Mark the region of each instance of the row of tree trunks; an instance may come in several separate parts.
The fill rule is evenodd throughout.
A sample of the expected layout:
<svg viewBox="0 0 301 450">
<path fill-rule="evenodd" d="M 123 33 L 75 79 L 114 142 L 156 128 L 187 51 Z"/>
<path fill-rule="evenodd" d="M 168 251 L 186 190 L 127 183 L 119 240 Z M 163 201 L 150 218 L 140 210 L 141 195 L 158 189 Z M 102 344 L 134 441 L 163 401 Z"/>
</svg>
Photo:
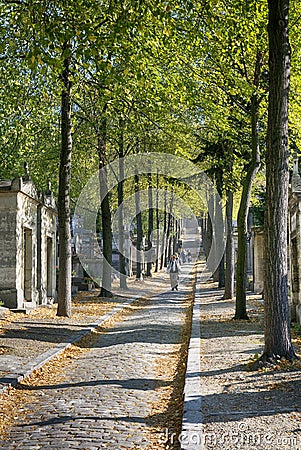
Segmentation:
<svg viewBox="0 0 301 450">
<path fill-rule="evenodd" d="M 264 328 L 265 344 L 263 354 L 254 365 L 255 368 L 266 363 L 273 364 L 282 358 L 292 361 L 296 356 L 291 340 L 288 295 L 287 236 L 289 169 L 288 118 L 288 102 L 290 67 L 290 49 L 288 33 L 289 0 L 268 0 L 269 14 L 268 32 L 269 36 L 269 95 L 266 164 L 266 201 L 264 230 L 265 228 L 265 261 L 264 294 Z M 252 132 L 252 159 L 249 165 L 244 183 L 238 216 L 238 248 L 236 282 L 236 302 L 235 319 L 248 319 L 246 304 L 246 269 L 247 247 L 247 222 L 252 185 L 260 166 L 260 157 L 258 137 L 258 121 L 259 101 L 255 93 L 251 102 Z M 233 195 L 229 190 L 227 196 L 226 214 L 227 228 L 226 263 L 228 267 L 233 266 L 233 246 L 232 223 Z M 233 282 L 231 270 L 226 277 L 225 293 L 224 298 L 231 298 L 233 293 Z M 254 80 L 254 84 L 258 86 L 260 76 L 262 55 L 258 52 Z M 208 255 L 211 243 L 206 240 L 206 254 Z M 207 232 L 210 237 L 210 220 L 207 220 Z"/>
<path fill-rule="evenodd" d="M 160 215 L 158 194 L 158 187 L 156 198 L 156 208 L 154 208 L 153 189 L 153 179 L 152 174 L 147 174 L 148 186 L 148 221 L 147 232 L 144 233 L 140 206 L 139 181 L 138 173 L 134 175 L 136 214 L 137 238 L 137 248 L 138 252 L 136 278 L 142 280 L 143 272 L 143 266 L 146 265 L 146 271 L 145 276 L 152 277 L 153 265 L 151 251 L 153 247 L 152 240 L 152 234 L 154 230 L 154 212 L 156 216 L 156 229 L 159 230 L 160 226 Z M 172 194 L 169 205 L 167 200 L 168 194 L 165 190 L 164 197 L 163 226 L 163 233 L 160 243 L 160 237 L 158 232 L 156 242 L 157 251 L 154 269 L 155 273 L 165 268 L 175 250 L 180 236 L 180 231 L 178 222 L 173 215 L 173 207 L 174 199 Z M 142 256 L 139 252 L 142 250 L 148 250 L 148 259 L 145 263 L 141 260 Z M 147 244 L 145 249 L 143 248 L 143 237 L 145 233 L 147 236 Z M 157 176 L 157 186 L 158 184 L 158 174 Z"/>
</svg>

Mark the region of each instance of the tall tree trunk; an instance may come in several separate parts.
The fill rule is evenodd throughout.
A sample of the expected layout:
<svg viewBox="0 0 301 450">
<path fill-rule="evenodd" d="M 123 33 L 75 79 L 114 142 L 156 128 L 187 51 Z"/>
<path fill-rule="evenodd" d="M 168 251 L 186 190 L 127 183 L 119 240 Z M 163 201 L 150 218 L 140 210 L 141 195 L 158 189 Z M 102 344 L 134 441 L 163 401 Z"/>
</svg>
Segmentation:
<svg viewBox="0 0 301 450">
<path fill-rule="evenodd" d="M 110 198 L 110 194 L 108 193 L 107 182 L 107 175 L 105 166 L 107 162 L 107 151 L 106 146 L 107 142 L 106 129 L 106 119 L 104 115 L 102 119 L 100 132 L 98 138 L 99 173 L 101 208 L 103 242 L 103 263 L 102 284 L 99 296 L 102 297 L 112 297 L 111 287 L 112 279 L 112 226 L 111 221 Z"/>
<path fill-rule="evenodd" d="M 169 218 L 169 231 L 168 236 L 169 234 L 168 243 L 168 255 L 167 259 L 169 262 L 171 258 L 173 253 L 172 254 L 173 244 L 173 227 L 174 219 L 172 215 L 170 213 Z"/>
<path fill-rule="evenodd" d="M 227 191 L 226 210 L 226 224 L 227 226 L 226 231 L 227 235 L 226 246 L 226 261 L 225 280 L 225 284 L 224 299 L 232 299 L 234 295 L 234 250 L 232 218 L 233 218 L 233 192 L 229 190 Z"/>
<path fill-rule="evenodd" d="M 266 167 L 266 198 L 265 221 L 265 273 L 264 288 L 265 328 L 264 332 L 265 338 L 265 346 L 261 360 L 276 360 L 283 357 L 291 360 L 296 356 L 291 342 L 288 297 L 287 239 L 288 184 L 289 178 L 288 160 L 289 156 L 288 139 L 288 103 L 290 68 L 290 49 L 288 33 L 289 0 L 269 0 L 269 23 L 268 27 L 269 41 L 269 66 L 270 74 L 268 120 Z"/>
<path fill-rule="evenodd" d="M 147 249 L 149 252 L 152 248 L 152 245 L 151 236 L 153 232 L 154 219 L 153 208 L 152 187 L 152 175 L 150 172 L 148 175 L 149 184 L 148 185 L 148 224 L 147 245 Z M 147 269 L 146 276 L 151 277 L 152 275 L 152 262 L 151 257 L 149 254 L 147 265 Z"/>
<path fill-rule="evenodd" d="M 205 239 L 206 233 L 206 218 L 205 218 L 203 213 L 202 212 L 201 225 L 201 242 L 202 250 L 206 255 L 206 237 Z"/>
<path fill-rule="evenodd" d="M 247 222 L 249 210 L 251 192 L 254 180 L 259 169 L 260 165 L 259 161 L 255 159 L 250 164 L 244 184 L 238 214 L 237 226 L 238 228 L 238 240 L 237 259 L 236 282 L 236 302 L 235 319 L 240 320 L 248 320 L 248 317 L 246 307 L 246 287 L 247 265 L 247 248 L 248 226 Z"/>
<path fill-rule="evenodd" d="M 160 246 L 160 238 L 159 229 L 160 225 L 159 206 L 159 179 L 158 170 L 157 168 L 156 181 L 156 228 L 157 232 L 156 247 L 156 255 L 155 272 L 158 272 L 159 268 L 159 264 Z"/>
<path fill-rule="evenodd" d="M 216 185 L 218 196 L 215 196 L 215 200 L 216 204 L 215 211 L 216 216 L 219 223 L 223 223 L 221 199 L 222 199 L 223 191 L 223 171 L 221 168 L 217 168 L 216 173 L 215 171 Z M 225 262 L 224 255 L 223 255 L 217 269 L 218 276 L 217 279 L 219 288 L 221 288 L 225 286 Z"/>
<path fill-rule="evenodd" d="M 119 171 L 118 194 L 118 204 L 119 212 L 118 221 L 119 243 L 119 261 L 120 283 L 120 288 L 125 289 L 127 288 L 126 262 L 125 253 L 125 243 L 124 220 L 123 202 L 124 198 L 124 161 L 123 157 L 119 157 Z"/>
<path fill-rule="evenodd" d="M 166 255 L 167 235 L 167 214 L 168 216 L 167 209 L 167 192 L 165 189 L 164 194 L 164 207 L 163 226 L 163 231 L 161 247 L 161 253 L 160 270 L 162 270 L 166 264 Z"/>
<path fill-rule="evenodd" d="M 165 265 L 166 267 L 170 258 L 169 251 L 170 244 L 169 240 L 170 232 L 170 222 L 171 218 L 169 213 L 167 213 L 167 224 L 166 235 L 165 252 L 164 261 L 165 259 Z"/>
<path fill-rule="evenodd" d="M 173 199 L 173 194 L 170 201 L 169 209 L 169 213 L 167 213 L 167 223 L 166 238 L 165 257 L 165 264 L 167 267 L 168 262 L 171 258 L 171 243 L 172 245 L 171 238 L 172 221 Z"/>
<path fill-rule="evenodd" d="M 122 120 L 120 120 L 119 151 L 119 171 L 118 194 L 118 207 L 119 211 L 118 220 L 119 249 L 119 261 L 120 283 L 120 288 L 125 289 L 127 288 L 126 262 L 125 251 L 125 243 L 124 220 L 124 212 L 123 208 L 124 194 L 124 133 L 123 135 L 124 124 Z"/>
<path fill-rule="evenodd" d="M 173 246 L 172 253 L 175 254 L 177 250 L 177 245 L 179 238 L 180 234 L 179 233 L 179 225 L 178 220 L 174 219 L 174 223 L 173 238 Z"/>
<path fill-rule="evenodd" d="M 135 196 L 136 210 L 137 232 L 137 264 L 136 279 L 139 279 L 138 280 L 142 279 L 142 265 L 141 254 L 140 252 L 142 248 L 143 233 L 142 222 L 142 218 L 140 204 L 139 182 L 139 178 L 137 173 L 136 171 L 135 178 Z"/>
<path fill-rule="evenodd" d="M 210 253 L 213 242 L 213 235 L 212 218 L 208 211 L 206 223 L 205 238 L 205 253 L 207 261 L 209 271 L 212 272 L 214 269 L 211 264 L 211 262 L 209 258 Z M 212 209 L 211 207 L 211 211 L 212 213 Z M 211 198 L 210 201 L 211 203 Z"/>
<path fill-rule="evenodd" d="M 258 135 L 258 115 L 259 103 L 257 94 L 254 94 L 251 99 L 251 115 L 252 137 L 252 158 L 247 171 L 246 177 L 243 184 L 243 189 L 238 214 L 237 226 L 238 228 L 238 241 L 237 260 L 236 283 L 236 307 L 234 319 L 241 320 L 248 320 L 246 305 L 246 287 L 247 265 L 247 255 L 248 217 L 251 192 L 254 181 L 260 167 L 260 155 Z M 254 77 L 254 85 L 258 86 L 260 78 L 260 73 L 262 65 L 262 56 L 259 52 L 257 56 Z"/>
<path fill-rule="evenodd" d="M 72 84 L 70 80 L 70 56 L 64 60 L 64 69 L 62 77 L 64 87 L 62 92 L 61 127 L 61 147 L 59 177 L 58 208 L 58 226 L 59 248 L 59 272 L 58 295 L 58 303 L 57 316 L 71 317 L 71 303 L 72 299 L 71 292 L 71 279 L 72 261 L 71 240 L 70 217 L 70 183 L 71 171 L 72 139 L 71 100 L 71 92 Z M 68 49 L 70 45 L 66 43 L 64 46 L 64 51 Z"/>
</svg>

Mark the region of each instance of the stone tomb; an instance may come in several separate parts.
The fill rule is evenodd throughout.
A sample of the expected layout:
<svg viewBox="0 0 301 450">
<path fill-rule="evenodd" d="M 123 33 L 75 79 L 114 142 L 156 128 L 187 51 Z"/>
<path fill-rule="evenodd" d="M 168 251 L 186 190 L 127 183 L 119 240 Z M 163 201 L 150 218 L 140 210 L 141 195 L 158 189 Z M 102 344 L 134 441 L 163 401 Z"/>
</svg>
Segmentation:
<svg viewBox="0 0 301 450">
<path fill-rule="evenodd" d="M 38 192 L 31 180 L 26 169 L 25 176 L 16 178 L 11 181 L 0 181 L 0 299 L 5 307 L 13 309 L 29 309 L 52 302 L 56 295 L 56 218 L 57 214 L 54 199 L 49 186 L 44 193 Z"/>
<path fill-rule="evenodd" d="M 262 294 L 264 290 L 264 273 L 265 269 L 264 246 L 264 232 L 263 227 L 257 226 L 252 226 L 253 242 L 253 270 L 254 292 L 257 294 Z"/>
</svg>

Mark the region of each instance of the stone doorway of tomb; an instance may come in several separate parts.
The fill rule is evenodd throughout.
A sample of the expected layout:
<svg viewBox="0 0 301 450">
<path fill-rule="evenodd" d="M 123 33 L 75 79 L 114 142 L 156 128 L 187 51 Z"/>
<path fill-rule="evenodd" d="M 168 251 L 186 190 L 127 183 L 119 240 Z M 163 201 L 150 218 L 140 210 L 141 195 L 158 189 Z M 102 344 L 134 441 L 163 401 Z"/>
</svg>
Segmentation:
<svg viewBox="0 0 301 450">
<path fill-rule="evenodd" d="M 24 301 L 32 301 L 32 290 L 33 286 L 32 279 L 33 272 L 32 267 L 33 263 L 32 240 L 32 230 L 28 228 L 24 228 L 23 233 L 23 271 L 24 269 L 23 277 L 23 283 Z"/>
</svg>

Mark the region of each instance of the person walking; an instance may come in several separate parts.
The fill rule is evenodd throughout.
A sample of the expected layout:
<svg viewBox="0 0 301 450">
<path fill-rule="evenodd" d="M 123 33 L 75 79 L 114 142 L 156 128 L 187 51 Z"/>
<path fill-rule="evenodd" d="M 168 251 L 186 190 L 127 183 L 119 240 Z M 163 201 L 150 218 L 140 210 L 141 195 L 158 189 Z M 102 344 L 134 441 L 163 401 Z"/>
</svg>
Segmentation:
<svg viewBox="0 0 301 450">
<path fill-rule="evenodd" d="M 187 255 L 188 264 L 189 263 L 193 262 L 192 261 L 192 255 L 190 250 L 188 250 Z"/>
<path fill-rule="evenodd" d="M 186 262 L 186 253 L 185 249 L 182 249 L 181 254 L 180 256 L 183 264 L 187 263 Z"/>
<path fill-rule="evenodd" d="M 178 290 L 178 286 L 179 274 L 181 270 L 180 265 L 179 259 L 177 259 L 175 254 L 174 254 L 169 262 L 167 267 L 167 271 L 170 275 L 170 282 L 172 290 L 172 291 L 177 290 Z"/>
</svg>

